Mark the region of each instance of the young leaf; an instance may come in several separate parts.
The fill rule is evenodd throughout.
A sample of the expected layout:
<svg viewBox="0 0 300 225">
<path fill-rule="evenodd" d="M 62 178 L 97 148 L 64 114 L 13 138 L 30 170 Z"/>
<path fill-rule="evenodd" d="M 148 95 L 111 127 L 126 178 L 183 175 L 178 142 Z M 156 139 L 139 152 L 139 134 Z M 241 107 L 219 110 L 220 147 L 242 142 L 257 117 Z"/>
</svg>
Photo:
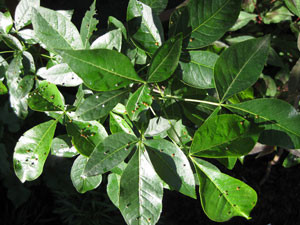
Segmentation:
<svg viewBox="0 0 300 225">
<path fill-rule="evenodd" d="M 235 94 L 246 89 L 255 83 L 259 77 L 263 69 L 268 56 L 269 50 L 270 40 L 269 35 L 261 38 L 255 39 L 251 39 L 234 45 L 225 50 L 220 56 L 217 61 L 215 67 L 214 76 L 216 87 L 219 97 L 220 101 L 223 102 Z"/>
<path fill-rule="evenodd" d="M 120 186 L 120 191 L 119 208 L 127 224 L 134 225 L 155 225 L 159 218 L 162 210 L 163 185 L 160 179 L 153 168 L 153 167 L 149 161 L 147 154 L 143 147 L 140 147 L 135 153 L 129 162 L 123 173 L 121 177 Z"/>
<path fill-rule="evenodd" d="M 139 116 L 140 113 L 145 110 L 148 110 L 152 103 L 152 97 L 150 94 L 150 88 L 146 84 L 142 86 L 129 97 L 126 107 L 127 112 L 132 121 L 138 120 Z"/>
<path fill-rule="evenodd" d="M 222 37 L 227 30 L 233 25 L 238 17 L 240 10 L 241 0 L 220 0 L 216 1 L 196 0 L 190 0 L 187 5 L 187 6 L 179 8 L 173 13 L 170 19 L 170 27 L 169 36 L 173 36 L 178 33 L 183 32 L 184 36 L 184 42 L 187 49 L 194 49 L 201 48 L 208 45 Z"/>
<path fill-rule="evenodd" d="M 79 153 L 86 156 L 90 156 L 90 155 L 96 146 L 105 139 L 108 135 L 105 129 L 99 122 L 95 121 L 86 122 L 82 121 L 78 121 L 70 119 L 67 124 L 66 126 L 68 135 L 72 137 L 72 143 Z"/>
<path fill-rule="evenodd" d="M 64 111 L 64 100 L 62 95 L 59 91 L 56 85 L 50 83 L 46 81 L 41 81 L 39 84 L 38 88 L 31 92 L 28 99 L 28 104 L 29 106 L 32 110 L 44 112 L 45 111 Z"/>
<path fill-rule="evenodd" d="M 90 10 L 86 12 L 81 24 L 80 31 L 81 41 L 82 39 L 83 44 L 83 48 L 87 49 L 90 46 L 89 41 L 90 37 L 92 36 L 93 32 L 97 30 L 97 25 L 99 21 L 93 17 L 96 15 L 96 8 L 95 10 L 96 4 L 96 0 L 94 0 L 91 6 L 90 5 Z"/>
<path fill-rule="evenodd" d="M 138 141 L 136 137 L 132 135 L 125 133 L 117 133 L 109 136 L 103 140 L 100 144 L 96 146 L 91 155 L 87 163 L 84 173 L 88 176 L 92 176 L 105 173 L 112 169 L 124 160 L 128 156 L 132 149 Z"/>
<path fill-rule="evenodd" d="M 68 87 L 72 87 L 80 85 L 83 82 L 81 78 L 76 75 L 70 68 L 67 64 L 63 63 L 62 64 L 58 64 L 53 66 L 48 69 L 44 68 L 41 68 L 37 73 L 37 75 L 49 82 L 54 84 Z"/>
<path fill-rule="evenodd" d="M 231 157 L 236 156 L 240 156 L 245 155 L 252 150 L 258 139 L 260 131 L 253 128 L 250 122 L 241 117 L 237 115 L 231 114 L 221 114 L 223 115 L 218 115 L 208 118 L 205 122 L 196 132 L 194 136 L 190 151 L 190 154 L 194 156 L 214 158 Z"/>
<path fill-rule="evenodd" d="M 95 40 L 92 44 L 90 48 L 93 49 L 107 49 L 116 50 L 119 52 L 121 52 L 122 40 L 122 34 L 121 29 L 116 29 L 106 33 Z"/>
<path fill-rule="evenodd" d="M 133 130 L 132 129 L 128 123 L 127 123 L 125 119 L 124 119 L 120 116 L 112 112 L 110 112 L 110 118 L 109 122 L 110 130 L 112 134 L 120 132 L 124 132 L 130 134 L 134 134 Z"/>
<path fill-rule="evenodd" d="M 202 207 L 207 216 L 212 220 L 218 222 L 222 222 L 227 221 L 231 218 L 235 216 L 241 216 L 250 219 L 249 213 L 255 205 L 257 201 L 257 195 L 255 191 L 250 187 L 246 184 L 239 180 L 220 172 L 219 169 L 212 164 L 203 160 L 196 158 L 192 158 L 195 166 L 196 170 L 200 183 L 199 190 Z"/>
<path fill-rule="evenodd" d="M 80 155 L 76 159 L 73 164 L 71 171 L 71 179 L 74 186 L 78 192 L 83 194 L 84 193 L 91 190 L 96 189 L 100 184 L 102 180 L 102 175 L 90 176 L 88 177 L 84 175 L 84 171 L 88 160 L 89 159 L 84 156 Z"/>
<path fill-rule="evenodd" d="M 52 51 L 56 48 L 67 49 L 82 49 L 83 46 L 80 35 L 77 29 L 73 23 L 66 17 L 60 13 L 43 7 L 38 7 L 37 9 L 33 8 L 32 22 L 34 30 L 36 36 L 47 48 L 47 49 Z"/>
<path fill-rule="evenodd" d="M 4 13 L 0 12 L 0 32 L 2 33 L 6 33 L 7 35 L 13 26 L 13 20 L 9 11 L 8 11 Z"/>
<path fill-rule="evenodd" d="M 205 89 L 214 88 L 214 67 L 217 60 L 219 56 L 217 54 L 207 51 L 189 51 L 188 54 L 182 57 L 180 63 L 182 78 L 183 82 L 190 86 L 201 89 Z"/>
<path fill-rule="evenodd" d="M 168 2 L 168 0 L 141 0 L 139 1 L 149 6 L 155 14 L 159 15 L 167 6 Z"/>
<path fill-rule="evenodd" d="M 50 150 L 51 145 L 55 130 L 57 121 L 52 120 L 42 123 L 36 126 L 25 132 L 21 138 L 18 141 L 14 151 L 13 161 L 14 165 L 14 169 L 17 176 L 21 182 L 30 181 L 37 179 L 42 173 L 44 164 Z"/>
<path fill-rule="evenodd" d="M 40 0 L 21 0 L 18 4 L 15 11 L 15 20 L 14 18 L 16 29 L 19 30 L 30 23 L 31 21 L 32 12 L 32 8 L 35 7 L 35 8 L 40 6 Z"/>
<path fill-rule="evenodd" d="M 67 135 L 61 135 L 56 137 L 55 137 L 52 142 L 51 151 L 51 155 L 53 155 L 59 157 L 65 157 L 70 158 L 75 156 L 79 154 L 76 149 L 72 144 L 72 138 Z"/>
<path fill-rule="evenodd" d="M 130 0 L 128 5 L 127 12 L 128 31 L 130 36 L 136 45 L 137 45 L 144 50 L 148 52 L 153 54 L 158 48 L 162 44 L 163 38 L 162 26 L 158 16 L 152 13 L 152 9 L 148 6 L 136 0 Z"/>
<path fill-rule="evenodd" d="M 92 49 L 90 50 L 56 50 L 63 58 L 64 60 L 77 75 L 82 78 L 86 86 L 93 90 L 100 91 L 106 91 L 119 89 L 131 83 L 136 82 L 144 82 L 137 74 L 133 66 L 128 58 L 122 54 L 118 52 L 112 50 L 104 49 Z"/>
<path fill-rule="evenodd" d="M 173 189 L 182 193 L 183 194 L 196 199 L 195 186 L 195 181 L 193 172 L 191 168 L 188 160 L 183 152 L 174 144 L 164 139 L 159 140 L 146 140 L 144 143 L 154 168 L 156 172 L 164 182 L 165 182 Z"/>
<path fill-rule="evenodd" d="M 79 106 L 76 111 L 76 115 L 82 119 L 88 121 L 100 119 L 102 117 L 108 114 L 121 100 L 127 93 L 129 91 L 125 90 L 113 90 L 115 91 L 105 92 L 101 93 L 90 96 L 83 101 Z"/>
<path fill-rule="evenodd" d="M 277 145 L 287 149 L 300 149 L 300 129 L 298 125 L 300 122 L 300 116 L 296 109 L 286 102 L 278 99 L 256 99 L 236 104 L 226 105 L 225 107 L 236 112 L 241 112 L 252 115 L 256 118 L 257 123 L 264 127 L 264 130 L 261 135 L 259 141 L 264 144 L 271 145 Z"/>
<path fill-rule="evenodd" d="M 182 41 L 182 34 L 180 34 L 175 37 L 170 38 L 170 39 L 163 44 L 155 53 L 151 61 L 149 69 L 147 75 L 148 77 L 147 82 L 151 83 L 154 82 L 160 82 L 165 80 L 169 78 L 174 72 L 178 65 L 179 59 L 181 53 Z"/>
</svg>

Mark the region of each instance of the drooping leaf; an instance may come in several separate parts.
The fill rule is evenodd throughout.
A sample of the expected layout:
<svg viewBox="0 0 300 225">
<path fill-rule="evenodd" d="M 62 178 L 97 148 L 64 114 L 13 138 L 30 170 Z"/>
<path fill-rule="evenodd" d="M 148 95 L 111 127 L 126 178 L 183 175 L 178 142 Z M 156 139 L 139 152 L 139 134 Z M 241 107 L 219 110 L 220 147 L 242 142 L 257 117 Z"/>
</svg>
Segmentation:
<svg viewBox="0 0 300 225">
<path fill-rule="evenodd" d="M 216 62 L 218 58 L 217 54 L 207 51 L 189 51 L 188 54 L 182 57 L 180 63 L 181 70 L 180 71 L 182 78 L 183 82 L 190 86 L 197 88 L 203 89 L 214 88 L 214 67 Z"/>
<path fill-rule="evenodd" d="M 258 16 L 255 14 L 248 13 L 244 11 L 241 11 L 237 20 L 235 24 L 230 29 L 230 31 L 235 31 L 239 29 L 240 29 L 245 26 L 252 20 L 253 20 Z"/>
<path fill-rule="evenodd" d="M 35 8 L 40 6 L 40 0 L 21 0 L 18 4 L 15 11 L 15 18 L 14 18 L 16 29 L 18 30 L 29 24 L 31 21 L 32 12 L 32 8 L 35 7 Z"/>
<path fill-rule="evenodd" d="M 109 122 L 110 130 L 112 134 L 120 132 L 124 132 L 130 134 L 134 134 L 133 130 L 132 129 L 128 123 L 127 123 L 125 119 L 118 115 L 112 112 L 110 112 L 110 118 Z"/>
<path fill-rule="evenodd" d="M 181 53 L 182 41 L 182 34 L 180 34 L 175 37 L 171 38 L 167 41 L 157 50 L 153 56 L 152 60 L 151 60 L 147 75 L 148 77 L 147 82 L 151 83 L 154 82 L 160 82 L 165 80 L 169 78 L 174 72 L 178 65 L 179 59 Z"/>
<path fill-rule="evenodd" d="M 36 126 L 25 132 L 21 138 L 18 141 L 14 151 L 13 161 L 14 165 L 14 169 L 17 176 L 21 182 L 30 181 L 37 179 L 42 173 L 44 164 L 50 150 L 51 145 L 55 130 L 57 121 L 52 120 L 42 123 Z"/>
<path fill-rule="evenodd" d="M 90 156 L 90 155 L 96 146 L 105 139 L 108 135 L 105 129 L 99 122 L 95 121 L 86 122 L 84 121 L 79 121 L 73 120 L 70 118 L 66 126 L 68 135 L 72 137 L 72 143 L 79 153 L 86 156 Z"/>
<path fill-rule="evenodd" d="M 35 35 L 34 31 L 31 29 L 22 29 L 22 30 L 18 32 L 18 34 L 25 42 L 26 43 L 30 45 L 33 45 L 38 43 L 39 42 L 36 36 Z"/>
<path fill-rule="evenodd" d="M 23 46 L 22 45 L 18 39 L 12 35 L 8 34 L 0 34 L 0 40 L 1 40 L 10 48 L 14 50 L 21 51 L 23 50 Z"/>
<path fill-rule="evenodd" d="M 125 27 L 122 22 L 117 19 L 114 17 L 113 16 L 109 16 L 108 19 L 108 30 L 111 30 L 120 29 L 125 39 L 127 40 L 127 32 Z"/>
<path fill-rule="evenodd" d="M 28 99 L 28 104 L 29 106 L 32 110 L 44 112 L 45 111 L 64 111 L 64 100 L 62 95 L 59 91 L 57 87 L 53 84 L 46 81 L 41 81 L 39 84 L 38 88 L 31 92 Z"/>
<path fill-rule="evenodd" d="M 82 49 L 83 46 L 80 35 L 77 29 L 73 23 L 66 17 L 60 13 L 43 7 L 38 7 L 37 9 L 33 8 L 32 22 L 35 34 L 35 35 L 40 41 L 42 43 L 47 47 L 47 49 L 52 51 L 57 48 L 66 49 Z"/>
<path fill-rule="evenodd" d="M 148 85 L 143 85 L 130 96 L 127 103 L 126 108 L 127 112 L 129 116 L 133 121 L 138 119 L 141 112 L 145 110 L 148 110 L 152 103 L 152 97 L 150 94 L 150 89 Z"/>
<path fill-rule="evenodd" d="M 65 17 L 71 21 L 74 11 L 75 10 L 70 9 L 72 10 L 55 10 L 58 12 L 65 16 Z"/>
<path fill-rule="evenodd" d="M 156 117 L 151 119 L 150 118 L 148 126 L 145 132 L 145 136 L 147 137 L 156 136 L 161 134 L 165 132 L 166 133 L 171 127 L 171 126 L 170 122 L 166 119 L 162 117 Z"/>
<path fill-rule="evenodd" d="M 112 169 L 124 160 L 128 156 L 132 149 L 138 141 L 136 137 L 132 135 L 125 133 L 116 133 L 109 136 L 103 140 L 100 144 L 96 146 L 89 159 L 86 166 L 84 173 L 88 176 L 92 176 L 105 173 Z"/>
<path fill-rule="evenodd" d="M 79 106 L 76 111 L 76 115 L 81 118 L 80 119 L 88 121 L 100 119 L 102 117 L 108 114 L 121 100 L 127 93 L 129 91 L 125 90 L 113 90 L 115 91 L 105 92 L 101 93 L 90 96 L 83 101 Z"/>
<path fill-rule="evenodd" d="M 251 187 L 239 180 L 220 172 L 219 169 L 212 164 L 203 160 L 196 158 L 192 158 L 195 166 L 196 170 L 200 183 L 199 190 L 200 194 L 200 198 L 203 210 L 210 219 L 217 222 L 222 222 L 227 221 L 231 218 L 235 216 L 241 216 L 250 219 L 249 215 L 252 209 L 256 205 L 257 199 L 257 194 Z"/>
<path fill-rule="evenodd" d="M 4 13 L 0 12 L 0 31 L 1 33 L 5 33 L 8 34 L 11 29 L 13 25 L 13 20 L 9 11 L 8 11 Z"/>
<path fill-rule="evenodd" d="M 91 46 L 91 49 L 107 49 L 116 50 L 119 52 L 121 52 L 122 42 L 122 34 L 121 29 L 116 29 L 111 31 L 110 31 L 101 36 L 94 41 Z"/>
<path fill-rule="evenodd" d="M 300 17 L 300 1 L 298 0 L 284 0 L 285 3 L 289 10 L 299 17 Z"/>
<path fill-rule="evenodd" d="M 88 162 L 88 158 L 84 156 L 80 155 L 76 159 L 73 164 L 71 171 L 71 179 L 74 186 L 78 192 L 83 194 L 84 193 L 91 190 L 96 189 L 100 184 L 102 180 L 102 175 L 90 176 L 88 177 L 84 175 L 84 171 L 87 163 Z"/>
<path fill-rule="evenodd" d="M 277 5 L 266 13 L 262 18 L 262 20 L 265 24 L 278 23 L 285 21 L 291 21 L 293 14 L 284 6 Z"/>
<path fill-rule="evenodd" d="M 81 24 L 80 30 L 80 34 L 82 42 L 83 42 L 83 46 L 85 49 L 89 48 L 90 45 L 89 40 L 93 33 L 93 32 L 97 30 L 97 24 L 100 22 L 94 17 L 96 14 L 96 0 L 94 0 L 91 6 L 90 5 L 90 10 L 86 12 Z"/>
<path fill-rule="evenodd" d="M 158 220 L 160 216 L 162 209 L 163 186 L 161 181 L 150 162 L 146 152 L 143 147 L 140 147 L 135 153 L 129 162 L 123 173 L 121 177 L 120 184 L 120 191 L 119 208 L 127 224 L 134 225 L 154 225 Z"/>
<path fill-rule="evenodd" d="M 195 186 L 195 181 L 193 172 L 191 168 L 188 160 L 184 153 L 180 150 L 178 146 L 164 139 L 159 140 L 146 140 L 144 143 L 154 168 L 156 172 L 164 182 L 166 182 L 171 188 L 180 192 L 183 194 L 196 199 Z"/>
<path fill-rule="evenodd" d="M 171 15 L 170 21 L 170 25 L 169 36 L 173 36 L 181 32 L 184 34 L 184 46 L 188 49 L 194 49 L 201 48 L 208 45 L 222 37 L 227 30 L 233 25 L 238 17 L 240 10 L 241 0 L 221 0 L 217 1 L 195 0 L 190 0 L 187 5 L 179 8 Z"/>
<path fill-rule="evenodd" d="M 133 66 L 128 58 L 122 54 L 112 50 L 104 49 L 93 49 L 89 50 L 56 50 L 63 58 L 64 60 L 70 67 L 84 82 L 86 86 L 93 90 L 100 91 L 106 91 L 119 89 L 131 83 L 136 82 L 144 82 L 136 73 Z"/>
<path fill-rule="evenodd" d="M 76 75 L 70 68 L 67 64 L 63 63 L 62 64 L 58 64 L 53 66 L 48 69 L 44 68 L 40 68 L 37 74 L 39 76 L 47 81 L 56 85 L 64 86 L 68 87 L 72 87 L 80 85 L 83 82 L 81 78 Z"/>
<path fill-rule="evenodd" d="M 268 35 L 262 38 L 252 39 L 233 45 L 227 49 L 221 54 L 216 63 L 214 72 L 214 76 L 216 87 L 219 97 L 220 101 L 222 102 L 229 98 L 233 95 L 248 88 L 256 82 L 263 69 L 268 56 L 269 51 L 270 39 Z"/>
<path fill-rule="evenodd" d="M 251 13 L 254 12 L 254 11 L 256 7 L 257 0 L 243 0 L 242 3 L 242 9 L 243 9 L 247 12 Z"/>
<path fill-rule="evenodd" d="M 231 114 L 221 114 L 223 115 L 218 115 L 208 118 L 204 123 L 196 132 L 194 136 L 190 151 L 190 154 L 194 156 L 213 158 L 217 158 L 239 156 L 245 155 L 252 150 L 258 139 L 260 130 L 254 129 L 250 122 L 241 117 L 237 115 Z"/>
<path fill-rule="evenodd" d="M 227 168 L 227 169 L 232 170 L 234 167 L 238 158 L 236 157 L 229 157 L 227 158 L 218 158 L 217 160 Z"/>
<path fill-rule="evenodd" d="M 168 0 L 139 0 L 143 3 L 147 5 L 152 8 L 152 11 L 157 14 L 161 13 L 167 6 L 168 2 Z"/>
<path fill-rule="evenodd" d="M 152 13 L 152 9 L 148 6 L 136 0 L 130 0 L 128 5 L 127 12 L 127 19 L 129 36 L 131 37 L 135 44 L 144 50 L 148 52 L 153 54 L 163 42 L 163 37 L 162 26 L 160 21 L 157 15 Z"/>
<path fill-rule="evenodd" d="M 244 114 L 250 115 L 255 117 L 255 121 L 261 126 L 265 128 L 261 135 L 259 141 L 261 143 L 269 145 L 275 145 L 280 146 L 284 148 L 291 149 L 300 149 L 300 130 L 298 125 L 300 122 L 300 116 L 296 109 L 288 103 L 278 99 L 256 99 L 236 104 L 226 105 L 227 108 L 236 112 L 241 112 Z"/>
<path fill-rule="evenodd" d="M 51 150 L 51 154 L 58 157 L 65 157 L 70 158 L 75 156 L 79 154 L 78 153 L 76 149 L 72 144 L 72 139 L 70 136 L 66 135 L 62 135 L 55 137 L 52 142 Z"/>
</svg>

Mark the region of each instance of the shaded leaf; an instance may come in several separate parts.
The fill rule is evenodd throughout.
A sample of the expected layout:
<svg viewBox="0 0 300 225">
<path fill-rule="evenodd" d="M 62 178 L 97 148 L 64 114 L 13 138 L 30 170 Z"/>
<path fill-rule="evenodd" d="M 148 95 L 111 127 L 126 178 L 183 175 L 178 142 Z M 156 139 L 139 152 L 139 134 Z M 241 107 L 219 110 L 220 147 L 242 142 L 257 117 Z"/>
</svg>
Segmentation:
<svg viewBox="0 0 300 225">
<path fill-rule="evenodd" d="M 120 29 L 125 39 L 127 40 L 127 31 L 125 27 L 122 22 L 117 19 L 114 17 L 113 16 L 109 16 L 108 19 L 108 30 L 111 30 Z"/>
<path fill-rule="evenodd" d="M 78 153 L 76 149 L 72 144 L 72 138 L 67 135 L 61 135 L 56 137 L 55 137 L 52 142 L 51 150 L 51 154 L 58 157 L 63 157 L 70 158 L 75 156 L 79 154 Z"/>
<path fill-rule="evenodd" d="M 230 29 L 230 31 L 235 31 L 242 28 L 243 27 L 247 25 L 250 21 L 255 19 L 258 16 L 255 14 L 248 13 L 244 11 L 241 11 L 238 18 L 236 22 Z"/>
<path fill-rule="evenodd" d="M 133 130 L 132 129 L 128 123 L 127 123 L 125 119 L 124 119 L 120 116 L 112 112 L 110 112 L 110 118 L 109 122 L 110 130 L 113 135 L 113 133 L 124 132 L 130 134 L 134 134 Z"/>
<path fill-rule="evenodd" d="M 23 46 L 22 45 L 18 39 L 12 35 L 8 34 L 0 34 L 0 39 L 10 48 L 14 50 L 22 51 L 23 50 Z"/>
</svg>

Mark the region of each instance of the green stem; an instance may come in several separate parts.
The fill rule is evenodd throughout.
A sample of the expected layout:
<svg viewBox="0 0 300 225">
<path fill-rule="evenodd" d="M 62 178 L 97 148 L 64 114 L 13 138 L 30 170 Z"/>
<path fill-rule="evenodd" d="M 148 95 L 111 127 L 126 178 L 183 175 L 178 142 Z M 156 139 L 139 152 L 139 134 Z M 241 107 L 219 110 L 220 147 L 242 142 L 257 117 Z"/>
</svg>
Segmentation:
<svg viewBox="0 0 300 225">
<path fill-rule="evenodd" d="M 193 99 L 183 98 L 177 96 L 165 95 L 165 96 L 160 98 L 160 97 L 158 98 L 164 100 L 166 98 L 179 100 L 189 102 L 193 102 L 206 104 L 218 106 L 222 106 L 224 104 L 213 102 L 202 100 Z"/>
<path fill-rule="evenodd" d="M 0 54 L 10 53 L 14 53 L 14 51 L 10 51 L 12 50 L 8 51 L 4 51 L 0 52 Z"/>
</svg>

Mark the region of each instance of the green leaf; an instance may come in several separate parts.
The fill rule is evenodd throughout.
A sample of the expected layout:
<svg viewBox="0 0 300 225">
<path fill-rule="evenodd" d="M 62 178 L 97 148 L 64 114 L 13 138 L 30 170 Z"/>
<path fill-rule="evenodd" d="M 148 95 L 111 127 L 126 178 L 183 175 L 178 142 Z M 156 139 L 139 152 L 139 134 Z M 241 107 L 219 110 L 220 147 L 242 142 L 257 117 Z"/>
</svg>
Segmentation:
<svg viewBox="0 0 300 225">
<path fill-rule="evenodd" d="M 158 220 L 160 216 L 162 209 L 163 186 L 161 181 L 150 162 L 147 153 L 142 146 L 135 153 L 129 162 L 121 177 L 120 186 L 120 191 L 119 208 L 127 224 L 134 225 L 154 225 Z"/>
<path fill-rule="evenodd" d="M 150 67 L 149 67 L 147 75 L 148 77 L 147 82 L 151 83 L 156 82 L 160 82 L 165 80 L 169 78 L 174 72 L 178 65 L 179 59 L 181 53 L 182 41 L 182 34 L 180 34 L 175 37 L 171 38 L 162 45 L 155 53 L 150 63 Z"/>
<path fill-rule="evenodd" d="M 0 81 L 0 95 L 4 95 L 8 93 L 8 89 L 7 88 L 3 83 L 4 82 Z"/>
<path fill-rule="evenodd" d="M 41 7 L 33 8 L 32 22 L 35 34 L 35 35 L 47 48 L 47 49 L 52 51 L 57 48 L 66 49 L 82 49 L 83 46 L 80 35 L 77 29 L 73 23 L 66 17 L 60 13 L 56 11 Z"/>
<path fill-rule="evenodd" d="M 44 68 L 40 68 L 37 74 L 39 76 L 47 81 L 56 85 L 64 86 L 68 87 L 72 87 L 80 85 L 83 82 L 81 78 L 76 75 L 70 68 L 67 64 L 63 63 L 62 64 L 58 64 L 53 66 L 48 69 Z"/>
<path fill-rule="evenodd" d="M 29 24 L 30 24 L 31 20 L 32 12 L 32 8 L 35 7 L 35 8 L 40 6 L 40 0 L 21 0 L 18 4 L 15 10 L 15 18 L 14 18 L 16 29 L 19 30 L 25 26 Z"/>
<path fill-rule="evenodd" d="M 249 121 L 245 120 L 244 118 L 237 115 L 231 114 L 225 114 L 221 115 L 218 115 L 208 118 L 204 123 L 196 132 L 194 136 L 190 151 L 190 154 L 194 156 L 213 158 L 217 158 L 239 156 L 245 155 L 252 150 L 258 139 L 260 131 L 254 128 Z"/>
<path fill-rule="evenodd" d="M 242 3 L 242 9 L 246 10 L 245 11 L 250 13 L 254 12 L 255 8 L 256 8 L 257 0 L 243 0 Z"/>
<path fill-rule="evenodd" d="M 152 8 L 152 10 L 155 14 L 159 14 L 167 7 L 168 1 L 169 0 L 141 0 L 139 1 L 147 5 Z"/>
<path fill-rule="evenodd" d="M 32 110 L 44 112 L 45 111 L 64 111 L 64 100 L 62 95 L 59 91 L 56 85 L 50 83 L 46 81 L 41 81 L 39 84 L 38 88 L 31 92 L 28 99 L 28 104 L 29 106 Z"/>
<path fill-rule="evenodd" d="M 86 122 L 84 121 L 78 121 L 70 119 L 69 120 L 66 126 L 68 135 L 72 137 L 72 143 L 76 149 L 79 153 L 86 156 L 90 156 L 90 155 L 96 146 L 105 139 L 108 135 L 105 129 L 99 122 L 95 121 Z"/>
<path fill-rule="evenodd" d="M 270 39 L 268 35 L 262 38 L 252 39 L 233 45 L 227 49 L 221 54 L 216 63 L 214 72 L 214 76 L 216 87 L 219 97 L 220 101 L 223 102 L 235 94 L 246 89 L 254 84 L 257 80 L 263 69 L 268 56 L 269 51 Z"/>
<path fill-rule="evenodd" d="M 230 29 L 230 31 L 234 31 L 238 30 L 247 25 L 250 21 L 255 19 L 258 16 L 255 14 L 248 13 L 244 11 L 241 11 L 237 20 L 235 24 Z"/>
<path fill-rule="evenodd" d="M 107 49 L 116 50 L 119 52 L 121 52 L 122 42 L 122 34 L 121 29 L 117 29 L 108 32 L 98 38 L 92 43 L 91 48 L 92 49 Z"/>
<path fill-rule="evenodd" d="M 131 151 L 132 148 L 134 147 L 138 140 L 135 136 L 124 133 L 117 133 L 109 136 L 104 139 L 100 144 L 96 146 L 89 159 L 86 166 L 84 173 L 88 176 L 92 176 L 105 173 L 112 169 L 123 161 L 124 161 Z"/>
<path fill-rule="evenodd" d="M 71 178 L 73 185 L 79 193 L 86 193 L 86 192 L 97 188 L 100 184 L 102 180 L 102 175 L 90 176 L 88 177 L 84 175 L 84 171 L 88 161 L 88 158 L 85 157 L 81 155 L 76 158 L 76 159 L 73 164 L 71 171 Z"/>
<path fill-rule="evenodd" d="M 110 130 L 112 134 L 120 132 L 124 132 L 130 134 L 134 134 L 133 130 L 132 129 L 128 123 L 127 123 L 125 119 L 124 119 L 120 116 L 112 112 L 110 112 L 110 118 L 109 122 Z"/>
<path fill-rule="evenodd" d="M 190 0 L 186 6 L 178 8 L 171 16 L 170 23 L 169 36 L 173 36 L 181 32 L 184 34 L 184 42 L 187 49 L 194 49 L 201 48 L 208 45 L 222 37 L 227 30 L 233 25 L 238 17 L 240 10 L 241 0 L 221 0 L 217 1 L 195 0 Z"/>
<path fill-rule="evenodd" d="M 133 66 L 128 58 L 122 54 L 118 52 L 112 50 L 104 49 L 94 49 L 90 50 L 56 50 L 63 58 L 64 60 L 77 75 L 82 78 L 86 86 L 93 90 L 100 91 L 107 91 L 112 90 L 119 89 L 131 83 L 136 82 L 144 82 L 136 73 Z"/>
<path fill-rule="evenodd" d="M 78 153 L 76 149 L 72 144 L 72 138 L 67 135 L 61 135 L 56 137 L 55 137 L 52 142 L 51 150 L 51 154 L 58 157 L 63 157 L 70 158 L 75 156 L 79 154 Z"/>
<path fill-rule="evenodd" d="M 126 107 L 127 112 L 130 118 L 134 121 L 139 119 L 139 115 L 142 111 L 147 110 L 148 110 L 152 103 L 152 97 L 150 94 L 150 88 L 146 84 L 142 86 L 131 95 L 128 100 Z"/>
<path fill-rule="evenodd" d="M 86 12 L 81 24 L 80 31 L 81 41 L 82 39 L 83 44 L 83 48 L 87 49 L 90 46 L 89 41 L 90 37 L 92 36 L 93 32 L 97 30 L 97 24 L 100 22 L 94 17 L 96 14 L 96 8 L 95 10 L 96 4 L 96 0 L 94 0 L 91 6 L 90 5 L 90 10 Z"/>
<path fill-rule="evenodd" d="M 300 17 L 300 1 L 298 0 L 284 0 L 284 1 L 286 5 L 292 13 L 293 12 L 296 16 Z"/>
<path fill-rule="evenodd" d="M 0 34 L 0 39 L 10 48 L 14 50 L 21 51 L 23 50 L 23 46 L 22 45 L 18 39 L 12 35 L 8 34 Z"/>
<path fill-rule="evenodd" d="M 6 33 L 7 35 L 13 26 L 13 20 L 9 11 L 8 11 L 4 13 L 0 12 L 0 32 L 2 33 Z"/>
<path fill-rule="evenodd" d="M 193 172 L 191 168 L 188 160 L 184 153 L 180 150 L 178 146 L 164 139 L 159 140 L 148 140 L 144 141 L 147 150 L 152 163 L 155 170 L 162 180 L 168 184 L 171 188 L 182 193 L 183 194 L 196 199 L 197 197 L 195 191 L 195 181 Z"/>
<path fill-rule="evenodd" d="M 34 31 L 31 29 L 22 29 L 22 30 L 18 32 L 18 34 L 25 42 L 26 43 L 30 45 L 34 45 L 38 43 L 39 42 L 35 35 Z"/>
<path fill-rule="evenodd" d="M 219 169 L 212 164 L 203 160 L 196 158 L 192 158 L 195 166 L 196 170 L 200 183 L 199 190 L 200 194 L 200 198 L 203 210 L 210 219 L 217 222 L 222 222 L 227 221 L 231 218 L 235 216 L 241 216 L 250 219 L 249 213 L 256 204 L 257 200 L 257 195 L 255 191 L 250 187 L 246 184 L 239 180 L 220 172 Z"/>
<path fill-rule="evenodd" d="M 183 82 L 188 85 L 196 88 L 203 89 L 214 88 L 214 67 L 217 60 L 219 56 L 217 54 L 207 51 L 189 51 L 187 56 L 186 54 L 181 58 L 180 67 L 181 68 L 180 73 L 181 73 Z"/>
<path fill-rule="evenodd" d="M 148 126 L 145 132 L 145 136 L 147 137 L 151 137 L 156 136 L 162 134 L 167 131 L 171 128 L 171 122 L 166 119 L 162 117 L 156 117 L 151 119 L 150 118 Z"/>
<path fill-rule="evenodd" d="M 125 90 L 113 90 L 115 91 L 105 92 L 101 93 L 90 96 L 83 101 L 79 106 L 76 111 L 76 115 L 81 118 L 80 119 L 88 121 L 100 119 L 102 117 L 108 114 L 121 100 L 126 94 L 129 91 Z"/>
<path fill-rule="evenodd" d="M 183 124 L 181 118 L 180 120 L 173 122 L 172 121 L 171 128 L 166 132 L 168 133 L 168 137 L 177 144 L 180 145 L 184 145 L 191 141 L 192 140 L 191 136 L 190 136 L 186 126 L 184 125 Z"/>
<path fill-rule="evenodd" d="M 18 141 L 14 151 L 13 161 L 14 165 L 14 169 L 17 176 L 21 182 L 30 181 L 37 179 L 42 173 L 44 164 L 50 150 L 51 145 L 55 130 L 57 121 L 52 120 L 42 123 L 36 126 L 25 132 L 21 138 Z"/>
<path fill-rule="evenodd" d="M 234 167 L 236 163 L 237 159 L 237 157 L 230 157 L 226 158 L 218 158 L 217 160 L 227 168 L 227 169 L 232 170 Z"/>
<path fill-rule="evenodd" d="M 152 13 L 152 9 L 148 6 L 136 0 L 130 0 L 128 6 L 127 11 L 127 15 L 128 31 L 130 36 L 135 44 L 144 50 L 148 52 L 153 54 L 163 42 L 163 37 L 162 26 L 158 16 Z"/>
<path fill-rule="evenodd" d="M 120 184 L 121 176 L 117 174 L 113 173 L 112 173 L 108 175 L 107 192 L 108 196 L 114 205 L 118 208 L 119 208 L 119 204 L 120 188 Z"/>
<path fill-rule="evenodd" d="M 255 122 L 265 128 L 261 135 L 259 141 L 261 143 L 269 145 L 275 145 L 280 146 L 287 149 L 300 149 L 300 130 L 298 125 L 300 122 L 300 116 L 296 109 L 288 103 L 278 99 L 256 99 L 237 104 L 227 105 L 223 105 L 227 108 L 236 112 L 241 112 L 244 114 L 250 115 L 255 117 Z"/>
<path fill-rule="evenodd" d="M 295 151 L 297 152 L 296 155 L 291 153 L 292 152 L 290 152 L 284 160 L 282 164 L 283 167 L 285 168 L 289 168 L 297 165 L 300 164 L 299 150 L 291 150 L 291 151 Z"/>
<path fill-rule="evenodd" d="M 267 24 L 274 23 L 279 23 L 285 21 L 291 21 L 293 14 L 284 6 L 278 7 L 280 6 L 276 6 L 265 14 L 262 18 L 263 23 Z"/>
</svg>

